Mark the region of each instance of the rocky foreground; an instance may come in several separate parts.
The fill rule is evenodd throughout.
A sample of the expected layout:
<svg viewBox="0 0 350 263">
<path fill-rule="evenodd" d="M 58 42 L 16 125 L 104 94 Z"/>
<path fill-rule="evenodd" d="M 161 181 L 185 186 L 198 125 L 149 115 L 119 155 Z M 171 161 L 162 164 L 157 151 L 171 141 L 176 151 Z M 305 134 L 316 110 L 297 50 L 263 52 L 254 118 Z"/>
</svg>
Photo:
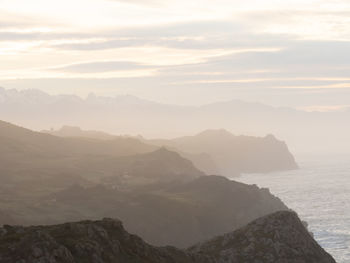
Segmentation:
<svg viewBox="0 0 350 263">
<path fill-rule="evenodd" d="M 30 227 L 12 226 L 7 225 L 0 229 L 0 263 L 115 263 L 119 262 L 126 263 L 147 262 L 152 263 L 241 263 L 245 262 L 260 263 L 270 262 L 281 263 L 335 263 L 334 259 L 320 247 L 307 230 L 294 212 L 286 211 L 280 211 L 258 219 L 246 226 L 233 232 L 194 246 L 186 250 L 182 250 L 172 247 L 157 247 L 149 245 L 137 236 L 129 234 L 123 227 L 121 221 L 112 219 L 104 219 L 100 221 L 85 221 L 48 226 L 34 226 Z"/>
</svg>

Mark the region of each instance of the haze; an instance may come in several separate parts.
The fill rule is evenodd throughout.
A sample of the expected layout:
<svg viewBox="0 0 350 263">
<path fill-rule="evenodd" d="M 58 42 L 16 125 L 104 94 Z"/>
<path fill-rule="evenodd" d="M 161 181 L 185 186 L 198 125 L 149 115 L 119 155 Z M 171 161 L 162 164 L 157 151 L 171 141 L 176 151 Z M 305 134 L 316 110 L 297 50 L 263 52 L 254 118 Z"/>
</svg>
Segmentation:
<svg viewBox="0 0 350 263">
<path fill-rule="evenodd" d="M 40 89 L 50 94 L 72 94 L 86 96 L 91 93 L 111 96 L 129 94 L 157 102 L 186 105 L 200 105 L 224 100 L 237 99 L 260 102 L 274 106 L 285 106 L 306 110 L 337 111 L 346 109 L 349 105 L 349 48 L 350 30 L 348 26 L 350 6 L 349 1 L 298 1 L 294 0 L 276 1 L 215 1 L 159 1 L 96 1 L 65 1 L 5 1 L 1 0 L 0 5 L 0 86 L 5 88 L 28 89 Z"/>
<path fill-rule="evenodd" d="M 29 263 L 81 262 L 122 263 L 147 262 L 157 263 L 270 262 L 350 263 L 350 136 L 350 0 L 216 0 L 176 0 L 29 0 L 0 0 L 0 263 L 24 262 Z"/>
</svg>

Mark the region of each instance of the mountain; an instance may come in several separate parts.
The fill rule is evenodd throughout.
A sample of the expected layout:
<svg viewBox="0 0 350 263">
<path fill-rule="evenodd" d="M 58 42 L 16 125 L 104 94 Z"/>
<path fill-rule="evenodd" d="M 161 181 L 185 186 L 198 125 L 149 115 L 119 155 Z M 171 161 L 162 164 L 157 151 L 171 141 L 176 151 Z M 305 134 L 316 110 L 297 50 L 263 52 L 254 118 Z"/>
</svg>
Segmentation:
<svg viewBox="0 0 350 263">
<path fill-rule="evenodd" d="M 74 137 L 89 138 L 93 139 L 110 140 L 114 139 L 116 136 L 111 135 L 107 133 L 99 131 L 93 131 L 91 130 L 87 131 L 83 131 L 81 128 L 72 126 L 64 126 L 57 130 L 45 130 L 41 131 L 41 132 L 49 134 L 60 137 Z"/>
<path fill-rule="evenodd" d="M 111 140 L 100 140 L 84 138 L 62 138 L 33 131 L 0 121 L 0 143 L 2 147 L 0 149 L 0 170 L 2 183 L 7 182 L 7 187 L 19 186 L 25 183 L 32 185 L 27 189 L 38 188 L 33 192 L 37 191 L 41 192 L 46 187 L 57 188 L 62 187 L 66 187 L 75 183 L 86 183 L 87 180 L 100 180 L 100 178 L 115 175 L 115 171 L 118 167 L 118 163 L 116 159 L 126 156 L 135 155 L 155 151 L 158 147 L 145 144 L 136 139 L 121 137 L 115 137 Z"/>
<path fill-rule="evenodd" d="M 220 176 L 207 176 L 195 167 L 192 162 L 182 157 L 179 153 L 140 141 L 135 138 L 117 137 L 107 140 L 77 137 L 59 137 L 29 130 L 4 122 L 0 122 L 0 195 L 0 207 L 16 222 L 27 225 L 56 223 L 86 219 L 106 217 L 117 217 L 122 219 L 129 230 L 155 245 L 165 245 L 169 244 L 181 247 L 185 247 L 239 227 L 259 217 L 278 210 L 288 209 L 281 201 L 266 190 L 232 181 Z M 10 220 L 5 218 L 4 223 Z"/>
<path fill-rule="evenodd" d="M 111 188 L 110 184 L 87 187 L 75 185 L 47 196 L 43 196 L 41 200 L 37 200 L 34 212 L 30 210 L 21 219 L 32 219 L 27 224 L 57 223 L 76 220 L 106 217 L 118 217 L 123 221 L 129 231 L 138 235 L 153 245 L 173 245 L 179 247 L 186 247 L 198 242 L 202 241 L 238 228 L 259 217 L 276 211 L 288 209 L 279 198 L 275 197 L 266 189 L 261 189 L 256 186 L 239 183 L 220 176 L 202 176 L 188 181 L 170 182 L 134 188 Z"/>
<path fill-rule="evenodd" d="M 298 167 L 293 156 L 288 149 L 287 145 L 283 142 L 278 140 L 272 135 L 268 135 L 264 137 L 240 136 L 236 136 L 225 130 L 207 130 L 194 136 L 190 136 L 182 137 L 170 140 L 150 140 L 145 142 L 156 145 L 162 145 L 168 147 L 172 147 L 181 151 L 194 154 L 205 153 L 209 155 L 217 165 L 221 174 L 226 176 L 231 177 L 240 173 L 256 173 L 277 171 L 282 170 L 297 169 Z M 205 171 L 205 168 L 199 164 L 196 166 Z"/>
<path fill-rule="evenodd" d="M 73 137 L 62 138 L 42 133 L 32 131 L 0 121 L 0 142 L 3 146 L 0 150 L 1 155 L 0 162 L 4 166 L 0 169 L 6 174 L 17 174 L 24 170 L 38 173 L 42 176 L 49 171 L 51 177 L 64 173 L 73 176 L 80 177 L 86 179 L 98 179 L 112 177 L 140 177 L 156 180 L 160 180 L 166 177 L 170 180 L 175 180 L 186 177 L 194 178 L 205 174 L 195 168 L 191 162 L 177 154 L 166 149 L 144 143 L 135 138 L 123 137 L 114 136 L 107 140 L 100 140 L 91 138 Z M 28 180 L 31 175 L 27 175 Z"/>
<path fill-rule="evenodd" d="M 147 101 L 130 96 L 104 97 L 91 95 L 86 98 L 70 95 L 50 95 L 39 90 L 12 90 L 0 88 L 0 119 L 4 120 L 37 130 L 44 130 L 53 127 L 60 127 L 64 125 L 76 126 L 91 130 L 98 129 L 113 134 L 123 134 L 136 135 L 141 134 L 148 138 L 172 138 L 195 134 L 208 128 L 219 129 L 224 128 L 237 134 L 244 134 L 262 137 L 269 133 L 287 142 L 293 153 L 348 153 L 350 146 L 348 135 L 350 131 L 350 125 L 348 121 L 350 117 L 350 111 L 338 112 L 309 112 L 288 108 L 281 108 L 273 107 L 259 103 L 234 100 L 199 106 L 185 106 L 169 105 Z"/>
<path fill-rule="evenodd" d="M 180 262 L 185 263 L 236 263 L 240 262 L 251 263 L 259 262 L 264 263 L 292 263 L 296 262 L 305 263 L 335 263 L 334 259 L 321 248 L 302 225 L 295 213 L 287 212 L 279 212 L 257 220 L 245 227 L 233 232 L 193 247 L 187 250 L 182 250 L 172 247 L 155 247 L 148 244 L 138 237 L 130 234 L 124 229 L 121 221 L 112 219 L 104 219 L 100 221 L 85 221 L 48 226 L 33 226 L 29 227 L 7 226 L 0 228 L 0 262 L 5 263 L 21 262 L 32 263 L 36 262 L 49 263 L 57 263 L 62 262 L 69 263 L 82 262 L 89 263 L 97 262 L 110 263 L 114 262 L 133 263 L 139 262 L 166 263 Z"/>
<path fill-rule="evenodd" d="M 188 250 L 193 253 L 218 259 L 218 262 L 234 263 L 243 262 L 263 262 L 286 263 L 290 262 L 311 263 L 335 263 L 335 260 L 325 251 L 321 247 L 313 238 L 301 222 L 296 213 L 288 211 L 280 211 L 255 220 L 244 227 L 235 231 L 194 246 Z"/>
<path fill-rule="evenodd" d="M 171 182 L 172 181 L 182 180 L 184 181 L 206 175 L 196 168 L 191 161 L 185 159 L 175 152 L 167 150 L 166 148 L 160 148 L 158 150 L 148 153 L 120 157 L 111 159 L 105 158 L 97 160 L 91 160 L 91 161 L 97 169 L 106 169 L 108 164 L 114 175 L 107 176 L 102 178 L 103 182 L 108 183 L 109 186 L 116 182 L 116 186 L 130 182 L 132 180 L 136 180 L 140 183 L 142 177 L 142 184 L 159 183 L 167 181 Z"/>
<path fill-rule="evenodd" d="M 10 151 L 23 154 L 28 153 L 38 155 L 62 156 L 85 155 L 103 155 L 124 156 L 139 153 L 149 152 L 157 148 L 156 147 L 145 144 L 136 139 L 128 137 L 116 136 L 111 140 L 107 141 L 94 139 L 82 138 L 62 138 L 30 130 L 4 121 L 0 121 L 0 135 L 1 143 L 6 147 L 2 148 L 3 152 Z"/>
<path fill-rule="evenodd" d="M 176 151 L 183 157 L 191 161 L 198 168 L 208 174 L 221 174 L 230 177 L 238 175 L 241 173 L 258 173 L 294 169 L 298 168 L 293 156 L 289 151 L 287 145 L 283 142 L 276 139 L 272 134 L 264 137 L 240 136 L 236 136 L 225 130 L 220 130 L 206 130 L 194 136 L 189 136 L 172 139 L 147 140 L 141 136 L 129 138 L 138 139 L 148 145 L 154 145 L 159 147 L 164 146 L 172 151 Z M 105 133 L 99 132 L 84 131 L 79 128 L 68 128 L 65 126 L 59 130 L 45 131 L 47 133 L 67 137 L 98 138 L 108 139 L 114 138 L 113 136 Z"/>
<path fill-rule="evenodd" d="M 60 191 L 76 184 L 86 187 L 90 187 L 100 184 L 126 189 L 148 185 L 167 183 L 174 181 L 188 181 L 203 175 L 192 163 L 178 154 L 159 147 L 148 145 L 136 139 L 117 136 L 110 140 L 101 140 L 86 138 L 63 138 L 33 131 L 0 121 L 0 206 L 4 214 L 0 212 L 0 223 L 17 222 L 24 224 L 37 222 L 44 223 L 51 222 L 51 218 L 43 213 L 49 208 L 37 205 L 45 197 L 55 192 Z M 61 211 L 63 215 L 58 215 L 58 218 L 65 218 L 67 211 Z"/>
<path fill-rule="evenodd" d="M 115 136 L 104 132 L 98 131 L 89 131 L 83 130 L 78 127 L 68 126 L 64 126 L 57 130 L 51 129 L 53 130 L 44 130 L 40 132 L 52 135 L 62 137 L 75 137 L 96 139 L 109 140 L 113 139 L 118 136 Z M 191 161 L 197 167 L 201 170 L 204 171 L 208 174 L 219 174 L 219 170 L 217 166 L 209 154 L 204 153 L 194 154 L 182 152 L 172 147 L 168 147 L 171 151 L 175 151 L 179 153 L 183 157 Z M 143 137 L 139 135 L 140 136 L 124 136 L 124 138 L 132 138 L 137 139 L 141 141 L 148 142 Z"/>
</svg>

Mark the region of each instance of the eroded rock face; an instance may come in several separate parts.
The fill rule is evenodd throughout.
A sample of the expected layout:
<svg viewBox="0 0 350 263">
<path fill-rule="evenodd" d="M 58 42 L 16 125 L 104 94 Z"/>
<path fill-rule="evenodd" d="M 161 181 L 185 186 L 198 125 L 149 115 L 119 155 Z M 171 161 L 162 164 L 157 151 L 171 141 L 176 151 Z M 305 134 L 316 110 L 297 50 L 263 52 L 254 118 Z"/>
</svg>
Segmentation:
<svg viewBox="0 0 350 263">
<path fill-rule="evenodd" d="M 52 226 L 20 227 L 16 227 L 6 226 L 0 230 L 0 263 L 74 263 L 78 262 L 91 263 L 110 263 L 121 262 L 125 263 L 138 262 L 152 262 L 156 263 L 179 262 L 209 262 L 208 256 L 195 255 L 172 247 L 159 248 L 151 246 L 144 242 L 138 237 L 130 234 L 125 231 L 120 220 L 104 219 L 100 221 L 85 221 Z"/>
<path fill-rule="evenodd" d="M 298 263 L 335 263 L 335 260 L 325 251 L 318 244 L 307 230 L 298 217 L 296 213 L 288 211 L 280 211 L 258 219 L 244 227 L 233 232 L 213 239 L 207 242 L 191 247 L 189 251 L 203 255 L 209 255 L 213 257 L 220 263 L 251 262 L 262 262 L 285 263 L 289 262 Z"/>
<path fill-rule="evenodd" d="M 0 229 L 0 263 L 114 263 L 118 262 L 129 263 L 169 263 L 239 263 L 243 262 L 252 263 L 261 262 L 306 263 L 332 263 L 336 262 L 313 240 L 294 212 L 283 211 L 258 219 L 247 226 L 236 231 L 195 246 L 187 250 L 182 250 L 171 247 L 155 247 L 148 244 L 138 237 L 125 231 L 120 220 L 104 219 L 100 221 L 86 221 L 49 226 L 19 227 L 5 226 Z"/>
</svg>

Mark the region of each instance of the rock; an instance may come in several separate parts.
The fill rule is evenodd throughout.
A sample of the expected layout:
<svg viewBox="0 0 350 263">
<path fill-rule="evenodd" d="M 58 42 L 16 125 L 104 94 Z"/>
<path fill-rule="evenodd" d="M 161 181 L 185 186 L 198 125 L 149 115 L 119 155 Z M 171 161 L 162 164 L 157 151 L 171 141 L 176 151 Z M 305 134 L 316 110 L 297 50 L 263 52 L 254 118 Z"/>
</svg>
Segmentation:
<svg viewBox="0 0 350 263">
<path fill-rule="evenodd" d="M 197 245 L 185 250 L 178 249 L 173 247 L 157 247 L 149 245 L 137 236 L 129 234 L 123 227 L 121 221 L 113 219 L 105 219 L 98 221 L 85 221 L 48 226 L 14 227 L 7 226 L 0 229 L 0 255 L 0 263 L 62 263 L 113 263 L 117 262 L 130 263 L 233 263 L 312 263 L 335 263 L 332 257 L 321 248 L 307 231 L 294 212 L 282 211 L 263 217 L 238 230 Z"/>
<path fill-rule="evenodd" d="M 216 263 L 256 262 L 269 263 L 287 263 L 291 262 L 296 263 L 335 263 L 335 260 L 317 244 L 298 217 L 296 213 L 289 211 L 279 211 L 256 220 L 244 227 L 231 233 L 213 239 L 207 242 L 191 247 L 189 251 L 198 253 L 202 255 L 209 255 L 217 260 Z M 227 259 L 227 255 L 232 255 L 228 258 Z"/>
</svg>

